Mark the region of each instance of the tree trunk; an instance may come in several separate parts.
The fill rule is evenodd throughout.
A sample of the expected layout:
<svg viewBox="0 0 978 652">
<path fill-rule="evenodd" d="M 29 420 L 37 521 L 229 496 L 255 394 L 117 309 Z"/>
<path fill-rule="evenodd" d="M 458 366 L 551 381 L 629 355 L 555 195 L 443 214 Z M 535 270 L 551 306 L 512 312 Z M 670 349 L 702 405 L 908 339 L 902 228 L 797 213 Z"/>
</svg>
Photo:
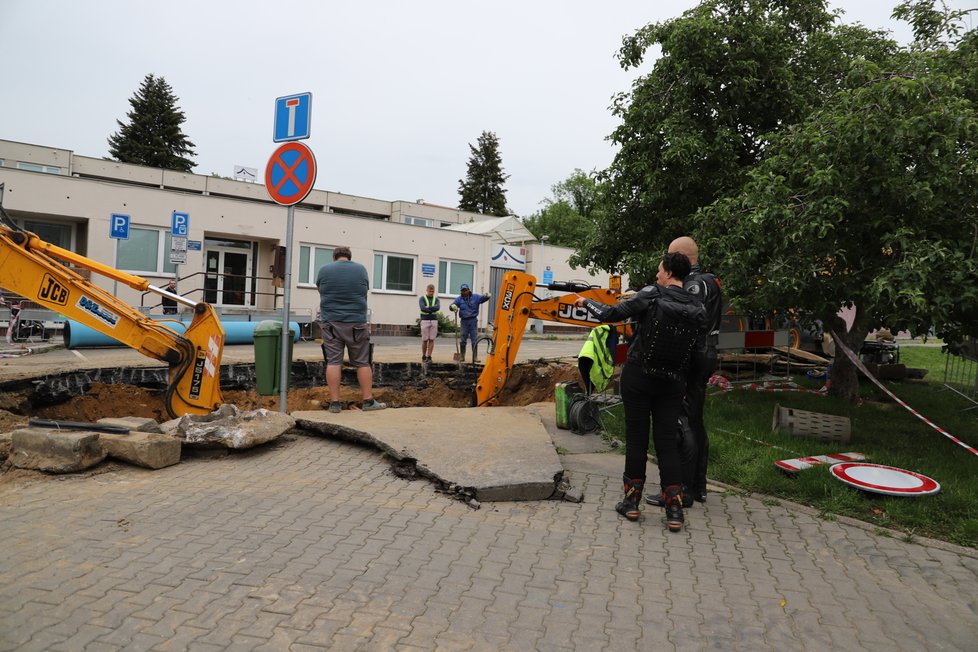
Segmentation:
<svg viewBox="0 0 978 652">
<path fill-rule="evenodd" d="M 851 329 L 847 333 L 845 321 L 836 315 L 823 323 L 832 324 L 832 335 L 836 342 L 836 349 L 830 373 L 831 383 L 829 390 L 830 395 L 852 402 L 859 400 L 859 371 L 838 345 L 843 344 L 858 356 L 860 350 L 870 329 L 869 320 L 863 317 L 857 306 L 856 316 Z"/>
</svg>

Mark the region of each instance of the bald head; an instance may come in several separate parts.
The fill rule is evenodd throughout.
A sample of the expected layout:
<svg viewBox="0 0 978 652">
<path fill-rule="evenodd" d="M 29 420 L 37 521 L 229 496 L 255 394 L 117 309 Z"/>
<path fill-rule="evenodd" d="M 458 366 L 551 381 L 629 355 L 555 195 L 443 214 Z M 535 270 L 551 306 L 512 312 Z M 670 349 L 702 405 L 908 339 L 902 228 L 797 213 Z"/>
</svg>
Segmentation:
<svg viewBox="0 0 978 652">
<path fill-rule="evenodd" d="M 696 242 L 691 238 L 687 236 L 683 236 L 673 240 L 668 249 L 668 253 L 681 253 L 688 257 L 691 264 L 696 264 L 698 257 L 698 248 Z"/>
</svg>

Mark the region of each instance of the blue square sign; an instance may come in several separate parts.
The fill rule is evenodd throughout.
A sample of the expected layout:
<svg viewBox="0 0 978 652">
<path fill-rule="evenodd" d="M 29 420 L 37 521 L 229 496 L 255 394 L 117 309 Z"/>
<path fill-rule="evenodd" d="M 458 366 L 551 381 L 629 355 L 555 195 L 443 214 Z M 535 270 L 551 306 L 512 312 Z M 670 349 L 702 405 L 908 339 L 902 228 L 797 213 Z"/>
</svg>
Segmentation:
<svg viewBox="0 0 978 652">
<path fill-rule="evenodd" d="M 273 137 L 273 142 L 284 142 L 309 138 L 311 133 L 311 92 L 276 98 Z"/>
<path fill-rule="evenodd" d="M 189 230 L 189 213 L 172 212 L 171 234 L 172 236 L 187 237 Z"/>
<path fill-rule="evenodd" d="M 110 219 L 110 238 L 128 240 L 129 236 L 131 219 L 129 215 L 112 213 Z"/>
</svg>

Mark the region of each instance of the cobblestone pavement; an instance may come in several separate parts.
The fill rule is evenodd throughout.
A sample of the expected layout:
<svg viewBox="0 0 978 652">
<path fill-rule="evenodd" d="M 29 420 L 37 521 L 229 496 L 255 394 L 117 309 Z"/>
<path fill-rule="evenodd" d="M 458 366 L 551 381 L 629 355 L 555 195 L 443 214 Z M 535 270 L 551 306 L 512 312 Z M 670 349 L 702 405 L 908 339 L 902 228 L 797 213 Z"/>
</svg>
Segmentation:
<svg viewBox="0 0 978 652">
<path fill-rule="evenodd" d="M 378 452 L 322 438 L 291 435 L 271 446 L 213 459 L 195 456 L 174 467 L 152 472 L 113 464 L 105 473 L 0 485 L 0 649 L 7 650 L 789 650 L 976 650 L 978 560 L 970 554 L 909 543 L 766 501 L 717 493 L 690 511 L 686 531 L 669 535 L 652 507 L 638 524 L 621 520 L 612 509 L 621 489 L 616 474 L 568 462 L 574 483 L 585 491 L 585 502 L 486 503 L 478 511 L 437 492 L 427 481 L 398 479 Z"/>
</svg>

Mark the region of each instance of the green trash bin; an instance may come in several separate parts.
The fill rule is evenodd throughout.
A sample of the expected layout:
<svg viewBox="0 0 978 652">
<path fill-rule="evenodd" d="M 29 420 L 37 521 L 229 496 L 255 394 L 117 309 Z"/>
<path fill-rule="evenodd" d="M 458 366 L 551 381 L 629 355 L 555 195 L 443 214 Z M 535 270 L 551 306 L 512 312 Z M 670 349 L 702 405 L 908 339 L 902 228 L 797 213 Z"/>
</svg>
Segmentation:
<svg viewBox="0 0 978 652">
<path fill-rule="evenodd" d="M 279 395 L 281 388 L 281 348 L 282 322 L 277 320 L 264 320 L 257 325 L 254 332 L 255 374 L 258 395 L 270 396 Z M 294 330 L 290 328 L 290 336 L 288 346 L 289 363 L 292 361 L 293 344 L 296 334 Z M 286 378 L 285 387 L 288 388 L 288 379 Z"/>
</svg>

